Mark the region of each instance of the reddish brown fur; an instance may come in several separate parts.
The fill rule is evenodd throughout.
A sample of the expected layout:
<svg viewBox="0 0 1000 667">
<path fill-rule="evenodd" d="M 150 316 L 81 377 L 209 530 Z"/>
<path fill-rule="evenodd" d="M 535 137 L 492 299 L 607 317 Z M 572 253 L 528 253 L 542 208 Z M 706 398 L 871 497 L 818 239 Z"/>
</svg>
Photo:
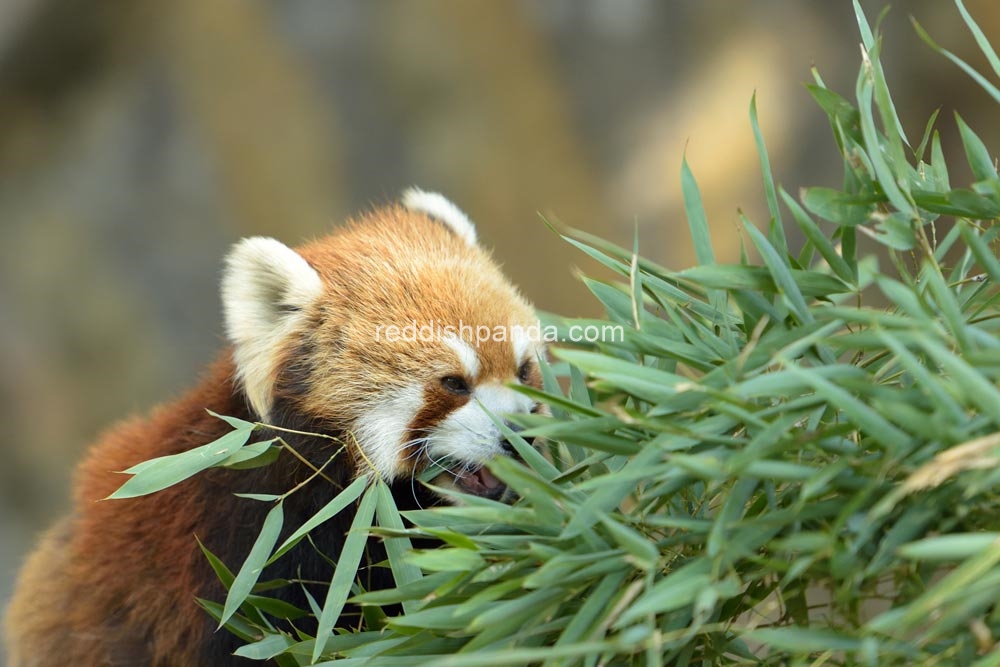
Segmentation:
<svg viewBox="0 0 1000 667">
<path fill-rule="evenodd" d="M 181 452 L 213 440 L 230 429 L 205 410 L 256 421 L 240 388 L 234 385 L 235 368 L 228 350 L 194 390 L 143 419 L 123 423 L 97 442 L 80 466 L 76 477 L 73 514 L 48 532 L 27 562 L 5 620 L 11 667 L 134 665 L 153 666 L 243 664 L 229 657 L 235 641 L 223 631 L 212 637 L 213 623 L 195 604 L 196 595 L 220 601 L 223 593 L 195 542 L 196 535 L 232 568 L 238 567 L 258 531 L 265 504 L 233 497 L 234 490 L 281 494 L 305 478 L 310 471 L 287 455 L 260 471 L 213 470 L 150 497 L 118 501 L 103 500 L 126 479 L 115 472 L 150 458 Z M 342 435 L 382 389 L 396 387 L 414 379 L 464 373 L 460 363 L 440 346 L 402 342 L 374 345 L 374 323 L 405 325 L 413 321 L 495 326 L 532 325 L 535 316 L 481 248 L 471 246 L 429 217 L 394 206 L 372 214 L 343 231 L 300 248 L 302 256 L 321 274 L 327 294 L 307 313 L 308 329 L 276 351 L 273 424 Z M 518 371 L 510 343 L 485 342 L 479 353 L 482 380 L 513 381 Z M 286 501 L 286 525 L 298 525 L 330 498 L 332 490 L 317 481 Z M 463 399 L 445 393 L 426 379 L 425 407 L 411 423 L 413 429 L 427 428 Z M 312 560 L 302 577 L 329 580 L 329 566 L 309 550 L 290 554 L 300 564 Z M 339 549 L 347 526 L 331 522 L 320 546 L 332 555 Z M 312 439 L 299 443 L 317 465 L 329 458 L 329 441 Z M 354 450 L 354 463 L 341 460 L 331 472 L 341 483 L 353 478 L 364 457 Z M 431 503 L 427 499 L 404 498 L 397 502 Z M 295 574 L 271 571 L 271 578 Z M 415 493 L 406 479 L 406 495 Z"/>
<path fill-rule="evenodd" d="M 107 434 L 90 452 L 77 471 L 74 498 L 75 513 L 48 533 L 28 562 L 6 617 L 12 667 L 60 665 L 89 666 L 124 664 L 179 665 L 173 658 L 190 654 L 191 646 L 201 641 L 208 628 L 194 604 L 194 596 L 207 594 L 203 560 L 194 539 L 210 510 L 203 495 L 193 492 L 192 481 L 164 490 L 153 499 L 103 502 L 126 478 L 113 472 L 150 458 L 174 453 L 204 444 L 228 429 L 205 412 L 207 406 L 233 411 L 232 367 L 224 362 L 216 365 L 199 387 L 176 402 L 156 410 L 149 420 L 130 420 Z M 115 646 L 123 654 L 148 653 L 150 662 L 118 662 L 120 656 L 108 650 Z M 156 628 L 152 637 L 134 636 L 135 627 Z M 38 604 L 38 595 L 47 598 L 43 607 Z"/>
<path fill-rule="evenodd" d="M 448 392 L 442 388 L 439 382 L 433 381 L 425 386 L 423 395 L 424 399 L 423 407 L 414 417 L 408 426 L 407 441 L 416 439 L 426 434 L 428 430 L 440 422 L 447 414 L 468 402 L 470 397 L 455 394 Z M 421 462 L 420 458 L 414 455 L 414 448 L 418 447 L 418 443 L 413 443 L 403 451 L 404 472 L 408 475 L 414 472 Z"/>
<path fill-rule="evenodd" d="M 304 246 L 298 250 L 323 277 L 329 288 L 320 314 L 325 320 L 337 323 L 337 342 L 329 340 L 330 328 L 315 329 L 317 348 L 340 352 L 334 356 L 338 362 L 359 363 L 393 370 L 392 378 L 365 378 L 366 386 L 401 383 L 411 378 L 426 375 L 428 366 L 462 376 L 463 371 L 450 354 L 442 354 L 440 345 L 418 345 L 403 341 L 373 345 L 376 335 L 375 324 L 463 323 L 493 327 L 528 326 L 536 322 L 533 310 L 509 283 L 484 249 L 469 245 L 440 224 L 397 206 L 377 212 L 378 219 L 389 221 L 372 228 L 373 214 L 339 232 L 337 244 L 319 242 Z M 480 381 L 513 379 L 517 369 L 510 342 L 489 340 L 480 343 Z M 318 399 L 324 392 L 346 398 L 356 388 L 341 384 L 339 374 L 330 374 L 331 384 L 314 394 Z M 401 244 L 412 251 L 402 254 L 397 251 Z M 389 273 L 400 277 L 394 280 L 385 279 Z M 315 406 L 319 413 L 329 406 Z"/>
</svg>

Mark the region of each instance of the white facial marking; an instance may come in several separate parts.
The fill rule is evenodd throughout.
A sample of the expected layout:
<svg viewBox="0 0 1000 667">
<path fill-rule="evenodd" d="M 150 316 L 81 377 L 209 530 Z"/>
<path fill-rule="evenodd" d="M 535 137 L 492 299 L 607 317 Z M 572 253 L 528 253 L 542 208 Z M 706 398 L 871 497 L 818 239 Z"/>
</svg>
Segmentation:
<svg viewBox="0 0 1000 667">
<path fill-rule="evenodd" d="M 455 335 L 442 337 L 443 342 L 456 353 L 467 376 L 474 379 L 478 375 L 480 363 L 476 350 L 470 343 Z"/>
<path fill-rule="evenodd" d="M 400 475 L 402 466 L 401 459 L 402 444 L 401 439 L 423 403 L 421 387 L 415 385 L 391 392 L 372 403 L 375 407 L 358 419 L 354 426 L 353 433 L 361 450 L 373 466 L 384 478 L 391 480 Z"/>
<path fill-rule="evenodd" d="M 304 322 L 304 310 L 321 295 L 323 289 L 321 277 L 300 255 L 275 239 L 260 237 L 246 238 L 236 245 L 227 257 L 226 268 L 222 283 L 222 294 L 227 334 L 233 344 L 237 375 L 252 406 L 262 420 L 268 420 L 272 402 L 272 387 L 278 361 L 275 354 Z"/>
<path fill-rule="evenodd" d="M 448 226 L 451 230 L 470 245 L 476 245 L 477 235 L 474 224 L 470 220 L 457 206 L 439 193 L 427 192 L 414 187 L 407 190 L 403 193 L 402 200 L 403 205 L 410 210 L 424 213 Z"/>
<path fill-rule="evenodd" d="M 482 463 L 501 453 L 502 432 L 490 416 L 490 412 L 498 419 L 503 420 L 505 414 L 530 412 L 534 406 L 534 400 L 510 388 L 499 384 L 488 384 L 476 388 L 470 401 L 447 416 L 432 432 L 428 438 L 427 452 L 432 461 L 446 458 L 469 463 Z"/>
</svg>

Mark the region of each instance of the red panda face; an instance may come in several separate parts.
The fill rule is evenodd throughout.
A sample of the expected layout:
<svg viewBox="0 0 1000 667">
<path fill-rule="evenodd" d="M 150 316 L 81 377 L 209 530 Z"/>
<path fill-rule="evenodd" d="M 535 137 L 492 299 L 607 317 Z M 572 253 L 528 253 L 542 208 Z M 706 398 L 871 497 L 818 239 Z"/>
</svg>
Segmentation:
<svg viewBox="0 0 1000 667">
<path fill-rule="evenodd" d="M 344 435 L 359 475 L 373 469 L 390 482 L 438 470 L 435 484 L 493 498 L 502 496 L 505 488 L 482 466 L 488 459 L 513 452 L 495 420 L 510 414 L 540 411 L 538 404 L 509 385 L 540 385 L 539 356 L 545 354 L 533 310 L 476 243 L 475 227 L 455 206 L 439 195 L 412 190 L 405 194 L 402 206 L 378 210 L 338 232 L 294 251 L 272 239 L 253 238 L 241 242 L 230 256 L 223 286 L 226 321 L 240 385 L 261 420 L 279 425 L 290 420 Z"/>
<path fill-rule="evenodd" d="M 540 405 L 510 386 L 518 384 L 540 387 L 539 349 L 522 329 L 523 325 L 511 325 L 512 341 L 475 344 L 457 336 L 444 336 L 438 350 L 442 363 L 431 367 L 421 380 L 399 390 L 387 403 L 394 407 L 389 411 L 376 410 L 361 417 L 355 430 L 361 444 L 367 445 L 373 458 L 384 463 L 380 470 L 392 469 L 392 477 L 413 476 L 429 469 L 436 485 L 494 498 L 504 495 L 504 487 L 482 464 L 495 456 L 511 454 L 515 450 L 506 439 L 498 422 L 505 422 L 505 415 L 540 411 Z"/>
</svg>

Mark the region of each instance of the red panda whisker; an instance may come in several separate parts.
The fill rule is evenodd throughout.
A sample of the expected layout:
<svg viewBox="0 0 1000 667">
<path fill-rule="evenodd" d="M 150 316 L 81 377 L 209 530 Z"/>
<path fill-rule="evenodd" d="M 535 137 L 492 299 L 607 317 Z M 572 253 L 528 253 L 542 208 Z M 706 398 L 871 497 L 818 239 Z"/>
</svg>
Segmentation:
<svg viewBox="0 0 1000 667">
<path fill-rule="evenodd" d="M 400 445 L 401 449 L 407 449 L 411 450 L 403 459 L 404 461 L 418 456 L 420 452 L 426 445 L 427 438 L 425 435 L 420 437 L 405 441 Z M 413 447 L 419 443 L 420 447 Z"/>
</svg>

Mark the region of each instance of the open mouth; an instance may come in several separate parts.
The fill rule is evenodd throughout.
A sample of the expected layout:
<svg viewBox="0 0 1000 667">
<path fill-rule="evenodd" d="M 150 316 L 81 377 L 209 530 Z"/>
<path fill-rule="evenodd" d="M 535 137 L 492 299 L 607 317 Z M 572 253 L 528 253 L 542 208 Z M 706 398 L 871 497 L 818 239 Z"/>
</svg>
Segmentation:
<svg viewBox="0 0 1000 667">
<path fill-rule="evenodd" d="M 483 466 L 475 470 L 466 471 L 456 476 L 455 483 L 458 488 L 467 493 L 491 499 L 498 499 L 503 496 L 507 488 L 487 467 Z"/>
<path fill-rule="evenodd" d="M 435 476 L 430 482 L 436 485 L 454 488 L 468 494 L 494 500 L 504 500 L 508 490 L 507 486 L 500 480 L 484 465 L 477 468 L 467 468 L 463 466 L 450 469 Z"/>
</svg>

